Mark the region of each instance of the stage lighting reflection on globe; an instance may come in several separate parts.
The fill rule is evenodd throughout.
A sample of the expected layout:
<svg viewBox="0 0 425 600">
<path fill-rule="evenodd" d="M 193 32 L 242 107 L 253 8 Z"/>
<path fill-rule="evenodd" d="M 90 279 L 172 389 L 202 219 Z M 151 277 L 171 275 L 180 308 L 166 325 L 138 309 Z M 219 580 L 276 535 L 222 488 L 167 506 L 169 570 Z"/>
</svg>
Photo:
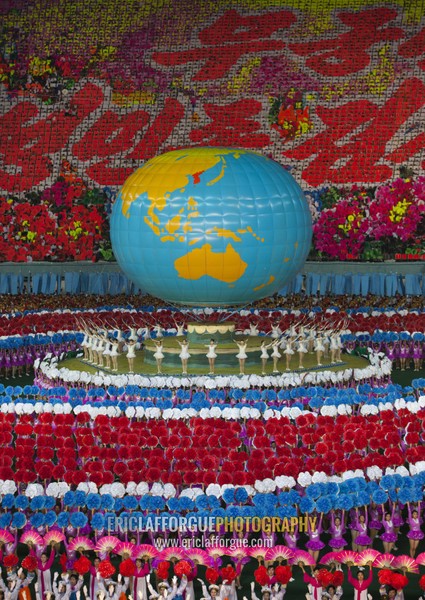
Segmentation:
<svg viewBox="0 0 425 600">
<path fill-rule="evenodd" d="M 111 217 L 111 238 L 114 254 L 124 273 L 145 292 L 172 303 L 205 306 L 242 305 L 272 295 L 283 288 L 303 266 L 310 248 L 312 233 L 310 212 L 302 190 L 288 171 L 276 162 L 254 152 L 231 148 L 197 147 L 169 152 L 149 160 L 126 180 L 114 204 Z"/>
</svg>

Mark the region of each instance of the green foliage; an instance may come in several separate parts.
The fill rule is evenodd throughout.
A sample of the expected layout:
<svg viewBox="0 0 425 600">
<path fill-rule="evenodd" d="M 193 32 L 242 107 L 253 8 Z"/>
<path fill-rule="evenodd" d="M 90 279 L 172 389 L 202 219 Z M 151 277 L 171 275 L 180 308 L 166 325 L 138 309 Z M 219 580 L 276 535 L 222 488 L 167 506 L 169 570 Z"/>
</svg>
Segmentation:
<svg viewBox="0 0 425 600">
<path fill-rule="evenodd" d="M 341 197 L 341 191 L 334 187 L 330 187 L 325 191 L 321 194 L 320 198 L 322 205 L 323 209 L 327 208 L 331 208 L 338 202 Z"/>
<path fill-rule="evenodd" d="M 365 243 L 364 250 L 362 254 L 362 259 L 367 261 L 378 262 L 383 261 L 384 257 L 383 244 L 379 241 L 367 241 Z"/>
</svg>

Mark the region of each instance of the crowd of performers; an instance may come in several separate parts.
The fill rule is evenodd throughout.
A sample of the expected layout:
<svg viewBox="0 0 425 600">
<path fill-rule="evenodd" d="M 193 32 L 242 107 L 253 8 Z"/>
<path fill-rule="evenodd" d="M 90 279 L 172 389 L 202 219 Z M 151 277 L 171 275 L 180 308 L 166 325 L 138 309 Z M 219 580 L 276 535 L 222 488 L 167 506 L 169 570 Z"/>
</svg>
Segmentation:
<svg viewBox="0 0 425 600">
<path fill-rule="evenodd" d="M 361 566 L 355 578 L 348 568 L 347 581 L 358 593 L 354 600 L 366 600 L 373 574 L 371 566 L 385 570 L 378 573 L 381 590 L 396 600 L 404 600 L 402 589 L 409 583 L 405 572 L 419 573 L 419 565 L 425 565 L 425 553 L 418 554 L 419 546 L 425 535 L 422 529 L 423 503 L 408 503 L 404 506 L 390 500 L 384 505 L 376 505 L 315 515 L 315 519 L 308 519 L 277 533 L 269 530 L 252 533 L 247 525 L 229 530 L 224 524 L 215 531 L 178 529 L 171 532 L 150 530 L 133 532 L 121 528 L 119 520 L 115 531 L 93 531 L 88 524 L 79 531 L 71 527 L 63 529 L 41 527 L 37 531 L 28 524 L 20 533 L 0 530 L 0 561 L 7 570 L 7 580 L 0 586 L 6 599 L 30 600 L 18 592 L 32 584 L 37 600 L 53 596 L 62 600 L 79 599 L 74 593 L 82 591 L 85 598 L 123 600 L 122 594 L 127 593 L 133 598 L 154 600 L 163 594 L 170 600 L 176 596 L 189 600 L 195 600 L 194 580 L 200 582 L 195 598 L 238 600 L 242 570 L 252 560 L 260 561 L 255 572 L 256 583 L 262 585 L 262 600 L 281 600 L 293 580 L 302 577 L 308 585 L 309 600 L 341 596 L 343 579 L 342 564 Z M 407 545 L 403 537 L 409 541 L 410 556 L 397 554 L 399 544 Z M 230 557 L 232 564 L 225 578 L 221 570 Z M 275 573 L 275 566 L 288 560 L 286 568 Z M 26 571 L 18 570 L 18 557 L 27 554 L 20 566 Z M 226 578 L 232 578 L 231 590 L 227 588 Z M 385 568 L 401 570 L 404 578 L 400 579 L 400 574 Z M 420 583 L 425 590 L 425 574 Z M 331 572 L 322 569 L 321 565 L 329 566 Z M 119 576 L 112 579 L 117 567 Z M 216 585 L 221 573 L 222 584 Z M 252 600 L 257 600 L 252 589 Z M 198 550 L 202 543 L 205 549 Z"/>
<path fill-rule="evenodd" d="M 52 534 L 49 545 L 33 532 L 24 538 L 25 549 L 20 560 L 16 554 L 5 554 L 2 558 L 4 570 L 0 583 L 0 596 L 6 600 L 57 600 L 124 600 L 128 597 L 134 600 L 239 600 L 282 600 L 289 590 L 287 598 L 297 598 L 300 592 L 308 600 L 340 599 L 343 595 L 356 600 L 367 600 L 372 598 L 368 591 L 374 579 L 381 599 L 404 600 L 403 588 L 409 583 L 408 572 L 419 573 L 418 566 L 407 560 L 399 562 L 398 571 L 385 568 L 386 555 L 370 552 L 360 554 L 337 552 L 324 556 L 321 563 L 317 563 L 302 551 L 297 552 L 284 545 L 265 549 L 260 546 L 224 548 L 213 544 L 205 550 L 191 548 L 187 545 L 157 549 L 159 540 L 164 547 L 165 538 L 157 539 L 155 544 L 136 544 L 135 537 L 124 543 L 112 535 L 101 538 L 96 546 L 83 536 L 68 538 Z M 425 588 L 425 575 L 418 582 L 418 591 Z"/>
<path fill-rule="evenodd" d="M 265 375 L 268 362 L 271 358 L 273 364 L 272 373 L 279 373 L 279 362 L 284 355 L 284 367 L 287 372 L 293 369 L 305 369 L 304 358 L 308 353 L 315 354 L 316 367 L 335 365 L 343 363 L 341 355 L 344 348 L 349 352 L 353 351 L 360 343 L 349 339 L 344 340 L 351 332 L 346 321 L 342 321 L 335 327 L 308 327 L 301 324 L 282 331 L 278 325 L 273 325 L 271 330 L 263 335 L 269 340 L 261 342 L 259 360 L 261 364 L 261 374 Z M 157 374 L 161 374 L 164 355 L 163 334 L 165 330 L 158 324 L 151 330 L 147 327 L 137 329 L 133 326 L 126 333 L 119 329 L 97 330 L 84 327 L 84 338 L 81 344 L 84 354 L 84 360 L 90 364 L 104 368 L 112 372 L 118 372 L 118 357 L 123 353 L 127 356 L 129 373 L 133 373 L 136 350 L 141 348 L 147 339 L 152 339 L 155 346 L 154 356 L 156 360 Z M 377 353 L 382 352 L 391 360 L 394 368 L 405 370 L 411 367 L 417 372 L 421 370 L 425 356 L 425 336 L 415 338 L 403 332 L 396 341 L 381 341 L 371 340 L 363 343 Z M 245 362 L 248 357 L 247 352 L 249 337 L 234 341 L 241 375 L 245 374 Z M 214 374 L 215 368 L 216 351 L 219 345 L 213 337 L 205 347 L 209 366 L 209 374 Z M 181 348 L 180 356 L 183 375 L 187 374 L 188 365 L 190 361 L 190 348 L 187 339 L 177 340 Z M 248 331 L 240 332 L 249 336 L 257 336 L 261 334 L 256 325 L 251 325 Z M 183 336 L 185 332 L 184 325 L 176 324 L 176 336 Z M 293 357 L 298 357 L 296 363 Z"/>
<path fill-rule="evenodd" d="M 342 351 L 351 353 L 361 346 L 371 348 L 375 353 L 382 352 L 391 360 L 394 368 L 404 370 L 412 368 L 416 373 L 422 369 L 425 356 L 425 335 L 419 333 L 411 335 L 406 332 L 397 335 L 398 339 L 381 341 L 378 336 L 371 336 L 366 340 L 353 337 L 346 319 L 332 326 L 304 326 L 302 318 L 299 324 L 282 331 L 278 325 L 272 325 L 272 329 L 264 333 L 253 324 L 247 329 L 238 332 L 238 338 L 234 339 L 235 355 L 238 360 L 240 374 L 244 375 L 250 336 L 264 336 L 263 342 L 259 337 L 258 371 L 265 376 L 268 364 L 272 364 L 271 374 L 305 368 L 305 356 L 314 355 L 314 362 L 309 361 L 310 368 L 319 368 L 343 363 Z M 67 341 L 55 342 L 53 338 L 49 343 L 25 345 L 0 349 L 0 376 L 6 380 L 29 376 L 34 363 L 48 357 L 61 360 L 69 353 L 79 353 L 82 360 L 107 372 L 116 373 L 123 370 L 123 365 L 118 366 L 119 356 L 126 356 L 128 373 L 134 373 L 136 353 L 149 340 L 154 344 L 157 373 L 161 375 L 164 356 L 164 337 L 169 334 L 161 325 L 140 327 L 135 324 L 124 330 L 112 324 L 99 327 L 93 323 L 81 322 L 79 328 L 81 341 L 77 341 L 77 335 L 70 335 Z M 184 376 L 190 367 L 190 345 L 185 337 L 185 325 L 176 323 L 173 333 L 180 347 L 181 371 Z M 205 345 L 205 355 L 208 360 L 209 374 L 214 374 L 217 350 L 220 346 L 216 339 L 211 339 L 209 344 Z"/>
<path fill-rule="evenodd" d="M 293 369 L 304 369 L 304 358 L 307 353 L 315 353 L 317 367 L 323 366 L 323 362 L 334 365 L 342 363 L 341 354 L 343 347 L 341 336 L 348 331 L 341 325 L 338 329 L 308 328 L 302 325 L 292 326 L 283 332 L 278 325 L 273 325 L 271 330 L 265 334 L 265 340 L 261 343 L 259 359 L 262 374 L 266 375 L 266 365 L 271 357 L 273 364 L 273 374 L 279 373 L 279 361 L 284 354 L 286 371 Z M 119 329 L 108 328 L 98 329 L 83 322 L 81 329 L 84 335 L 81 345 L 85 362 L 111 372 L 118 372 L 118 357 L 124 352 L 128 362 L 128 373 L 134 373 L 134 361 L 136 357 L 136 350 L 141 348 L 146 340 L 151 339 L 155 346 L 154 358 L 156 359 L 157 373 L 162 374 L 162 362 L 164 358 L 163 328 L 158 324 L 151 330 L 148 326 L 141 328 L 131 327 L 126 333 Z M 233 339 L 241 376 L 245 373 L 245 362 L 248 357 L 247 352 L 249 338 Z M 177 339 L 181 348 L 180 355 L 183 376 L 187 374 L 191 356 L 188 339 Z M 219 344 L 213 337 L 206 346 L 205 355 L 208 360 L 210 375 L 215 373 L 215 361 Z M 175 323 L 177 337 L 181 338 L 186 333 L 184 324 Z M 261 332 L 252 324 L 248 332 L 248 336 L 258 336 Z M 295 366 L 293 359 L 295 354 L 299 357 Z"/>
<path fill-rule="evenodd" d="M 394 368 L 421 370 L 425 353 L 424 316 L 421 307 L 400 308 L 397 313 L 391 305 L 391 299 L 385 299 L 386 312 L 377 309 L 373 303 L 382 303 L 382 298 L 370 300 L 371 306 L 363 313 L 352 313 L 349 302 L 344 297 L 316 298 L 298 296 L 292 299 L 285 299 L 285 310 L 278 309 L 279 298 L 274 299 L 268 310 L 255 309 L 225 313 L 224 318 L 236 321 L 238 337 L 234 342 L 241 373 L 244 371 L 249 336 L 270 336 L 262 345 L 258 355 L 259 370 L 265 371 L 268 361 L 272 362 L 274 372 L 303 368 L 306 353 L 314 353 L 316 366 L 339 363 L 342 345 L 348 352 L 362 345 L 384 353 L 391 359 Z M 164 352 L 163 336 L 174 335 L 181 345 L 180 352 L 182 372 L 186 373 L 191 361 L 190 349 L 184 338 L 187 320 L 220 319 L 221 315 L 212 311 L 199 316 L 196 312 L 182 312 L 161 308 L 153 312 L 138 311 L 125 301 L 126 309 L 107 306 L 98 312 L 87 307 L 98 305 L 101 299 L 95 296 L 78 297 L 82 311 L 64 309 L 62 313 L 50 313 L 41 307 L 45 303 L 48 308 L 54 298 L 31 296 L 31 302 L 40 304 L 39 313 L 15 313 L 0 316 L 0 328 L 3 334 L 17 338 L 43 331 L 49 331 L 51 339 L 42 343 L 21 339 L 22 343 L 10 344 L 6 341 L 0 342 L 0 375 L 6 379 L 29 375 L 33 363 L 47 354 L 59 358 L 70 352 L 83 351 L 85 360 L 112 373 L 118 371 L 118 356 L 127 356 L 128 371 L 133 372 L 136 350 L 150 338 L 154 344 L 158 371 L 161 371 Z M 218 344 L 215 339 L 204 349 L 213 373 Z M 70 332 L 67 340 L 55 341 L 54 331 Z M 362 340 L 350 335 L 363 331 L 363 327 L 371 335 Z M 391 331 L 396 333 L 393 339 L 378 334 Z M 73 297 L 67 297 L 65 302 L 73 306 Z M 405 305 L 415 299 L 402 299 Z M 141 298 L 131 298 L 135 302 L 141 303 Z M 298 302 L 298 308 L 289 311 Z"/>
</svg>

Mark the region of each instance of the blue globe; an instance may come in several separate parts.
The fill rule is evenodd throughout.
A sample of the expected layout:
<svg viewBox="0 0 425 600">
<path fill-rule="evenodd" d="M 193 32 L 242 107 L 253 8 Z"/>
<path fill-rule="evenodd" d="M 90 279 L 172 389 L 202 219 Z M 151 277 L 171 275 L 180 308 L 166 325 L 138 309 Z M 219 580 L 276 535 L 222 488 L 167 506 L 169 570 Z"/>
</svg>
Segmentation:
<svg viewBox="0 0 425 600">
<path fill-rule="evenodd" d="M 248 303 L 275 294 L 302 268 L 309 251 L 312 235 L 311 217 L 303 192 L 289 172 L 276 162 L 254 152 L 231 148 L 211 148 L 207 147 L 172 151 L 149 160 L 126 180 L 114 204 L 111 217 L 111 240 L 114 253 L 122 269 L 143 291 L 172 303 L 205 306 L 222 306 Z"/>
</svg>

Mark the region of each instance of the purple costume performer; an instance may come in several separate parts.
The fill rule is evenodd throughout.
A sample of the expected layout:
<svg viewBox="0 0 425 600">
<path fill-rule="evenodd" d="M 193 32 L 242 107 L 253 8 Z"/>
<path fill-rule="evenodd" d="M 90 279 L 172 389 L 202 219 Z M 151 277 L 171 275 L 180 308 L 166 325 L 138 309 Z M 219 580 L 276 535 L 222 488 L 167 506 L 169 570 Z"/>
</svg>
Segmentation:
<svg viewBox="0 0 425 600">
<path fill-rule="evenodd" d="M 19 366 L 19 357 L 18 353 L 12 351 L 11 362 L 12 367 L 16 367 Z"/>
<path fill-rule="evenodd" d="M 401 515 L 401 511 L 400 504 L 396 502 L 392 504 L 392 520 L 395 528 L 397 528 L 401 527 L 404 523 L 404 522 Z"/>
<path fill-rule="evenodd" d="M 368 534 L 368 517 L 366 513 L 364 522 L 357 520 L 354 528 L 358 531 L 358 535 L 355 540 L 355 544 L 359 546 L 368 546 L 372 544 L 372 540 Z"/>
<path fill-rule="evenodd" d="M 293 550 L 297 550 L 297 543 L 299 538 L 298 529 L 298 524 L 292 531 L 284 533 L 284 537 L 285 545 L 289 548 Z"/>
<path fill-rule="evenodd" d="M 397 353 L 394 344 L 390 343 L 391 344 L 386 345 L 386 354 L 388 358 L 392 361 L 394 361 L 397 357 Z"/>
<path fill-rule="evenodd" d="M 25 354 L 25 365 L 28 372 L 31 367 L 32 367 L 34 360 L 33 355 L 30 349 L 27 349 L 26 353 Z"/>
<path fill-rule="evenodd" d="M 409 532 L 407 533 L 407 537 L 414 540 L 419 540 L 423 539 L 425 535 L 421 529 L 422 520 L 419 516 L 415 520 L 412 516 L 412 512 L 410 505 L 408 505 L 408 517 L 407 522 L 409 526 Z"/>
<path fill-rule="evenodd" d="M 324 548 L 325 544 L 320 540 L 320 534 L 323 532 L 322 525 L 323 514 L 321 514 L 318 523 L 313 531 L 309 520 L 308 525 L 308 534 L 309 540 L 306 544 L 306 547 L 310 550 L 314 551 L 318 551 Z"/>
<path fill-rule="evenodd" d="M 408 359 L 410 356 L 410 350 L 409 346 L 406 342 L 402 342 L 401 345 L 399 353 L 400 358 Z"/>
<path fill-rule="evenodd" d="M 330 517 L 331 521 L 329 531 L 331 538 L 329 542 L 329 546 L 334 549 L 341 549 L 347 545 L 347 541 L 342 537 L 345 532 L 345 528 L 343 524 L 343 515 L 339 525 L 335 524 L 335 520 L 336 518 L 333 512 L 332 512 Z"/>
<path fill-rule="evenodd" d="M 394 543 L 397 539 L 397 535 L 395 532 L 395 526 L 393 520 L 393 516 L 392 514 L 390 520 L 386 520 L 384 516 L 382 523 L 382 524 L 384 528 L 384 533 L 380 536 L 383 542 L 392 543 Z"/>
<path fill-rule="evenodd" d="M 379 507 L 370 505 L 368 512 L 369 520 L 369 527 L 370 529 L 374 529 L 379 531 L 382 527 L 382 511 Z"/>
<path fill-rule="evenodd" d="M 423 353 L 421 343 L 419 342 L 414 342 L 412 350 L 412 355 L 414 359 L 420 359 L 423 357 Z"/>
</svg>

